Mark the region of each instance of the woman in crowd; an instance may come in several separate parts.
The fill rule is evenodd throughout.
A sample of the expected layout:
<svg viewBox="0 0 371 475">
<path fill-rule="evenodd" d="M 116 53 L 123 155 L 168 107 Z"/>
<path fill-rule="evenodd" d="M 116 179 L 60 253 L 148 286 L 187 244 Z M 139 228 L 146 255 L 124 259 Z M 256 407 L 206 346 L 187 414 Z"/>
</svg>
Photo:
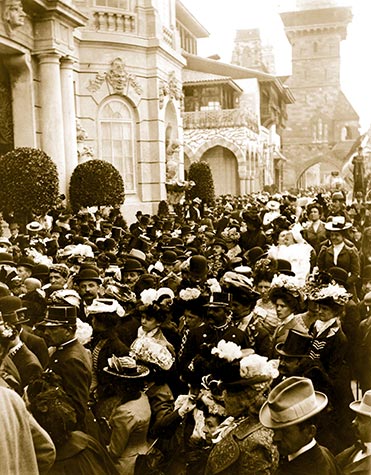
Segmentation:
<svg viewBox="0 0 371 475">
<path fill-rule="evenodd" d="M 262 475 L 274 473 L 278 463 L 278 453 L 272 439 L 273 433 L 260 425 L 258 416 L 260 408 L 265 401 L 265 395 L 273 378 L 278 376 L 277 365 L 266 358 L 255 354 L 243 357 L 240 348 L 233 343 L 222 342 L 212 351 L 215 358 L 215 377 L 220 378 L 224 388 L 223 397 L 225 405 L 226 414 L 234 418 L 230 421 L 231 427 L 220 440 L 215 444 L 210 453 L 205 470 L 206 475 L 220 474 L 225 475 Z"/>
<path fill-rule="evenodd" d="M 296 315 L 300 313 L 302 308 L 302 297 L 299 284 L 298 283 L 294 276 L 289 276 L 284 274 L 280 274 L 273 277 L 270 293 L 269 295 L 271 300 L 276 306 L 277 316 L 280 322 L 276 328 L 273 336 L 272 343 L 273 353 L 277 344 L 284 342 L 290 329 L 294 329 L 301 332 L 306 333 L 306 328 L 304 323 L 300 318 L 296 318 Z"/>
<path fill-rule="evenodd" d="M 145 454 L 149 447 L 147 440 L 148 431 L 151 417 L 151 410 L 148 398 L 144 392 L 144 378 L 148 376 L 149 371 L 146 367 L 137 364 L 132 357 L 117 357 L 113 356 L 108 361 L 108 366 L 104 369 L 112 378 L 113 396 L 106 401 L 106 416 L 111 428 L 111 435 L 107 446 L 108 452 L 115 464 L 120 475 L 134 475 L 135 463 L 139 454 Z"/>
</svg>

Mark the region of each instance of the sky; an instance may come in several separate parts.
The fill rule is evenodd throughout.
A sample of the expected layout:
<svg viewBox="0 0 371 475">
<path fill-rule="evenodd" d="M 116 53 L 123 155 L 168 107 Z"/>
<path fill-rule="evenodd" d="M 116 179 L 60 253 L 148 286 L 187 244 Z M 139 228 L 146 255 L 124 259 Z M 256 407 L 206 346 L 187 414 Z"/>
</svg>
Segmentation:
<svg viewBox="0 0 371 475">
<path fill-rule="evenodd" d="M 276 57 L 276 74 L 281 75 L 291 74 L 290 46 L 283 32 L 283 25 L 278 15 L 278 2 L 281 11 L 290 10 L 293 4 L 293 0 L 221 0 L 181 0 L 186 7 L 210 33 L 210 38 L 198 40 L 198 55 L 203 56 L 218 54 L 223 62 L 231 62 L 235 33 L 237 29 L 260 28 L 263 41 L 274 45 Z M 341 43 L 341 82 L 343 91 L 359 115 L 362 133 L 367 131 L 371 125 L 371 55 L 369 49 L 371 45 L 371 0 L 337 0 L 337 4 L 352 6 L 353 20 L 348 27 L 347 39 Z"/>
</svg>

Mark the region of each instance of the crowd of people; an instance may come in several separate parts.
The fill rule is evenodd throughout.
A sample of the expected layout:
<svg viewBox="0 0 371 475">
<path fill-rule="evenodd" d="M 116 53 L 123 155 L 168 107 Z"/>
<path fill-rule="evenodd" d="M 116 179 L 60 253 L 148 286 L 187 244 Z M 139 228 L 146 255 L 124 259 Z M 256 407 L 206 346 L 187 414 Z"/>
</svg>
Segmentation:
<svg viewBox="0 0 371 475">
<path fill-rule="evenodd" d="M 0 239 L 0 401 L 2 474 L 101 475 L 204 475 L 300 475 L 371 474 L 371 207 L 358 196 L 350 205 L 341 189 L 331 192 L 305 195 L 257 193 L 244 197 L 223 196 L 207 206 L 197 197 L 178 206 L 171 212 L 163 205 L 153 217 L 138 210 L 135 222 L 129 226 L 119 208 L 91 208 L 72 214 L 63 206 L 31 221 L 24 227 L 10 218 Z"/>
</svg>

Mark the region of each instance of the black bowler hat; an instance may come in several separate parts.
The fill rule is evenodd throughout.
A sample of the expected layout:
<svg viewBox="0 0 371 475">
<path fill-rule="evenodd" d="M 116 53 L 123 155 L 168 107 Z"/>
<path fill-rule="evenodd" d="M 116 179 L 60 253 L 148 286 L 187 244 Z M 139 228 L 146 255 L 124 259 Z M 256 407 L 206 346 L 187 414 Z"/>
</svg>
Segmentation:
<svg viewBox="0 0 371 475">
<path fill-rule="evenodd" d="M 285 342 L 276 345 L 276 351 L 281 355 L 289 357 L 303 357 L 308 356 L 313 340 L 309 335 L 299 332 L 293 329 L 290 329 L 286 338 Z"/>
<path fill-rule="evenodd" d="M 75 325 L 77 317 L 77 306 L 48 306 L 46 318 L 38 325 L 50 327 L 61 326 Z"/>
<path fill-rule="evenodd" d="M 102 282 L 97 271 L 93 269 L 89 268 L 84 268 L 76 275 L 75 279 L 74 279 L 76 283 L 79 283 L 83 281 L 94 281 L 100 283 Z"/>
<path fill-rule="evenodd" d="M 16 265 L 13 258 L 12 254 L 3 252 L 1 252 L 0 255 L 0 265 L 7 265 L 14 266 Z"/>
<path fill-rule="evenodd" d="M 277 259 L 276 261 L 277 271 L 281 274 L 283 274 L 291 276 L 295 276 L 295 273 L 292 271 L 291 264 L 289 261 L 282 259 Z"/>
</svg>

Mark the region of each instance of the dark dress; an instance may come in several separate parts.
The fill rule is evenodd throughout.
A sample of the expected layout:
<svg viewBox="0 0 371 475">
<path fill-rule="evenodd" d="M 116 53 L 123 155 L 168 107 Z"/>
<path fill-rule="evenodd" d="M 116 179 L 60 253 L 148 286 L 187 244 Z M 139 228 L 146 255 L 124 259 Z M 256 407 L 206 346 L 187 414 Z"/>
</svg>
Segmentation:
<svg viewBox="0 0 371 475">
<path fill-rule="evenodd" d="M 64 445 L 57 449 L 56 460 L 52 468 L 47 474 L 51 475 L 118 475 L 119 473 L 113 463 L 106 450 L 92 437 L 80 431 L 72 432 L 70 439 Z"/>
</svg>

